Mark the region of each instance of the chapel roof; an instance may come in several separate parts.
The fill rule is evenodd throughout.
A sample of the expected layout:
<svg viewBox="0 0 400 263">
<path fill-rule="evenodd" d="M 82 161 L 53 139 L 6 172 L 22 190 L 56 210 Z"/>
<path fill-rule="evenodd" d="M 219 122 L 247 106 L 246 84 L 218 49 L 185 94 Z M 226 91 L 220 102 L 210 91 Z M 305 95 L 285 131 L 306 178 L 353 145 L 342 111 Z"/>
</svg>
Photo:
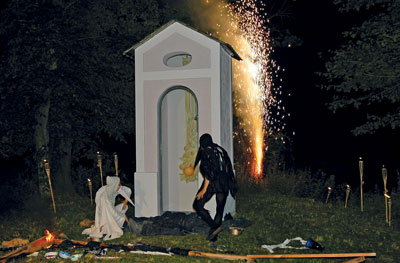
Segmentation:
<svg viewBox="0 0 400 263">
<path fill-rule="evenodd" d="M 188 25 L 176 20 L 172 20 L 167 23 L 163 25 L 134 45 L 125 51 L 124 50 L 123 55 L 133 59 L 134 55 L 134 50 L 145 43 L 152 38 L 174 23 L 178 23 L 203 35 L 219 43 L 220 43 L 221 47 L 232 57 L 239 61 L 242 60 L 241 58 L 233 48 L 231 45 L 205 33 Z"/>
</svg>

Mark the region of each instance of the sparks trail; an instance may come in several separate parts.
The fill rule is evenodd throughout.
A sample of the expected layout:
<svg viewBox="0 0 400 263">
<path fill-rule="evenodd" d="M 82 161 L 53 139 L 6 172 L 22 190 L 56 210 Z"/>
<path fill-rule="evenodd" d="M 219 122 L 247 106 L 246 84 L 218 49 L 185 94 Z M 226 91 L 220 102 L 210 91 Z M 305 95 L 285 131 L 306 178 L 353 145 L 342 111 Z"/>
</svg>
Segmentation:
<svg viewBox="0 0 400 263">
<path fill-rule="evenodd" d="M 284 128 L 285 109 L 280 104 L 279 95 L 282 94 L 280 85 L 274 85 L 273 79 L 278 79 L 280 69 L 270 57 L 272 52 L 270 33 L 267 27 L 268 20 L 264 11 L 266 5 L 263 1 L 249 0 L 240 0 L 227 4 L 220 0 L 216 1 L 207 0 L 207 5 L 215 7 L 214 10 L 218 10 L 219 14 L 214 17 L 215 25 L 211 25 L 211 34 L 228 43 L 237 51 L 243 60 L 239 61 L 233 61 L 234 95 L 234 104 L 235 114 L 239 118 L 240 134 L 246 137 L 249 145 L 244 146 L 249 156 L 248 159 L 251 166 L 251 176 L 256 179 L 262 179 L 264 153 L 268 150 L 267 139 L 273 132 L 281 132 Z M 237 137 L 237 132 L 233 135 Z"/>
</svg>

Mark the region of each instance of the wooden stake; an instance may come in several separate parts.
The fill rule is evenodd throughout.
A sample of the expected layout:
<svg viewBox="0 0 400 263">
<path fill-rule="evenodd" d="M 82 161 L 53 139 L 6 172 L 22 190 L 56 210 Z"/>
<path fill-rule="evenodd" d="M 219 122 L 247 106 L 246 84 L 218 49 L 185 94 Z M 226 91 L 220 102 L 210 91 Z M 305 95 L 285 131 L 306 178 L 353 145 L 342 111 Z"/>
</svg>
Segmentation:
<svg viewBox="0 0 400 263">
<path fill-rule="evenodd" d="M 326 201 L 325 203 L 327 204 L 332 191 L 332 188 L 330 187 L 328 187 L 328 191 Z"/>
<path fill-rule="evenodd" d="M 389 196 L 388 201 L 388 206 L 389 210 L 388 208 L 389 213 L 388 218 L 388 223 L 390 227 L 391 225 L 391 212 L 392 204 L 392 200 Z"/>
<path fill-rule="evenodd" d="M 56 213 L 56 208 L 53 192 L 51 181 L 50 172 L 49 163 L 45 160 L 44 159 L 45 165 L 45 170 L 48 178 L 50 191 L 51 191 L 51 195 L 52 199 L 54 212 Z"/>
<path fill-rule="evenodd" d="M 347 208 L 348 198 L 349 198 L 350 190 L 351 190 L 350 185 L 347 185 L 346 187 L 346 191 L 345 206 L 343 207 Z"/>
<path fill-rule="evenodd" d="M 116 175 L 118 178 L 118 156 L 115 152 L 114 154 L 114 158 L 115 168 Z"/>
<path fill-rule="evenodd" d="M 98 153 L 97 151 L 97 159 L 98 163 L 97 166 L 99 167 L 100 173 L 101 183 L 102 187 L 104 185 L 103 182 L 102 167 L 102 158 L 99 151 Z"/>
<path fill-rule="evenodd" d="M 361 212 L 365 211 L 364 210 L 363 203 L 363 183 L 364 185 L 363 178 L 363 174 L 364 164 L 362 159 L 360 156 L 359 160 L 359 164 L 360 180 L 360 195 L 361 201 L 360 199 L 361 203 Z"/>
<path fill-rule="evenodd" d="M 88 182 L 90 194 L 91 205 L 93 205 L 92 190 L 92 184 L 91 179 L 88 178 L 88 180 L 87 178 Z"/>
<path fill-rule="evenodd" d="M 386 218 L 386 223 L 389 223 L 388 214 L 388 200 L 387 196 L 388 192 L 387 187 L 387 170 L 383 164 L 382 171 L 382 176 L 384 187 L 385 204 Z"/>
</svg>

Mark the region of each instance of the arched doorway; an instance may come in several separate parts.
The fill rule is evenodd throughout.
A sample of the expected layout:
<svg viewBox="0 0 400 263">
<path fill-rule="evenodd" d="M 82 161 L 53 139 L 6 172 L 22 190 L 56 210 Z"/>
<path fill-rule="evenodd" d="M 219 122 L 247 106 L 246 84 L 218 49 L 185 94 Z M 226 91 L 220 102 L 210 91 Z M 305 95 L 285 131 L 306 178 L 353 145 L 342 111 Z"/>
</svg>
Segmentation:
<svg viewBox="0 0 400 263">
<path fill-rule="evenodd" d="M 198 148 L 198 107 L 197 100 L 193 92 L 185 86 L 175 86 L 166 90 L 160 98 L 158 105 L 158 136 L 159 156 L 158 160 L 160 189 L 160 207 L 161 213 L 168 211 L 192 211 L 192 203 L 198 187 L 197 172 L 192 176 L 188 177 L 183 173 L 183 169 L 188 166 L 193 164 Z"/>
</svg>

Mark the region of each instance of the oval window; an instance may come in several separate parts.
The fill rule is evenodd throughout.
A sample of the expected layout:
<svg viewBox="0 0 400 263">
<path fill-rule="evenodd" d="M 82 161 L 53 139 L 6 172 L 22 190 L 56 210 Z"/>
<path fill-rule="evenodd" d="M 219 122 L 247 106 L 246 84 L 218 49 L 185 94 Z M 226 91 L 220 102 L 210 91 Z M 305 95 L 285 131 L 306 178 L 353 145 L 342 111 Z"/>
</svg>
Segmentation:
<svg viewBox="0 0 400 263">
<path fill-rule="evenodd" d="M 181 52 L 176 52 L 165 55 L 163 60 L 164 64 L 169 67 L 182 67 L 190 63 L 192 59 L 192 57 L 189 53 Z"/>
</svg>

